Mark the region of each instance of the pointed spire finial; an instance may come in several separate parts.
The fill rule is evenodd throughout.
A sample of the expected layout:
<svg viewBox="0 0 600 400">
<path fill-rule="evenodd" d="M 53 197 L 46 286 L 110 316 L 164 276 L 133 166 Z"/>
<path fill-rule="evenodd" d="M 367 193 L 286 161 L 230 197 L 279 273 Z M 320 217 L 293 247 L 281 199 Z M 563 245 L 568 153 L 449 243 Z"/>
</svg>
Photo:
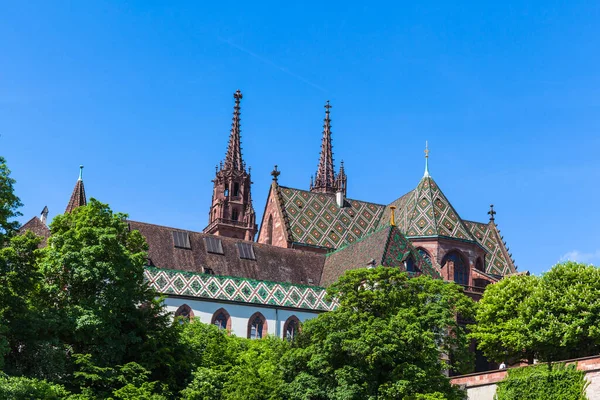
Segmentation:
<svg viewBox="0 0 600 400">
<path fill-rule="evenodd" d="M 278 176 L 280 175 L 280 171 L 278 171 L 277 167 L 279 166 L 275 165 L 273 171 L 272 170 L 271 174 L 273 177 L 273 181 L 276 182 L 278 181 Z"/>
<path fill-rule="evenodd" d="M 313 191 L 323 193 L 336 193 L 335 182 L 335 173 L 333 163 L 333 155 L 332 148 L 331 131 L 330 108 L 332 108 L 328 99 L 325 105 L 326 113 L 324 120 L 322 142 L 319 163 L 314 182 Z"/>
<path fill-rule="evenodd" d="M 425 156 L 425 170 L 424 177 L 428 177 L 430 176 L 428 168 L 428 160 L 430 149 L 429 151 L 428 145 L 428 141 L 426 141 Z"/>
<path fill-rule="evenodd" d="M 390 226 L 396 226 L 395 221 L 395 212 L 396 206 L 392 206 L 394 205 L 390 206 L 391 213 L 390 220 Z"/>
<path fill-rule="evenodd" d="M 227 150 L 224 164 L 226 169 L 239 170 L 244 170 L 245 166 L 242 159 L 240 135 L 241 125 L 240 120 L 240 102 L 243 96 L 239 88 L 233 95 L 235 101 L 230 137 Z"/>
<path fill-rule="evenodd" d="M 78 180 L 82 181 L 82 177 L 83 171 L 84 166 L 82 165 L 79 166 L 80 170 L 79 172 L 79 176 Z"/>
<path fill-rule="evenodd" d="M 496 214 L 496 211 L 494 211 L 494 206 L 492 203 L 490 206 L 490 211 L 488 211 L 488 215 L 490 215 L 490 221 L 494 221 L 495 219 L 494 215 Z"/>
</svg>

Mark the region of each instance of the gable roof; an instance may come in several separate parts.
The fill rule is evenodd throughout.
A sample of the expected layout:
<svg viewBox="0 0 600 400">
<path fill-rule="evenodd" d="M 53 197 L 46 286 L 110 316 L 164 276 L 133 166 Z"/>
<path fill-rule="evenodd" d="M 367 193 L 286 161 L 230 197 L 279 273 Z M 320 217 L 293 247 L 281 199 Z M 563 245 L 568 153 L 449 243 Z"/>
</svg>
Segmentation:
<svg viewBox="0 0 600 400">
<path fill-rule="evenodd" d="M 39 217 L 35 216 L 28 221 L 19 228 L 19 233 L 25 233 L 26 231 L 30 231 L 39 236 L 43 238 L 43 240 L 40 244 L 40 247 L 45 247 L 47 240 L 50 236 L 50 229 L 41 221 Z"/>
<path fill-rule="evenodd" d="M 350 199 L 345 199 L 343 208 L 338 207 L 334 194 L 316 193 L 303 190 L 280 186 L 279 191 L 282 211 L 286 222 L 290 238 L 292 242 L 307 244 L 332 249 L 356 242 L 362 236 L 375 230 L 386 206 L 378 204 Z"/>
<path fill-rule="evenodd" d="M 408 237 L 426 237 L 439 236 L 476 242 L 471 233 L 465 225 L 456 211 L 431 176 L 424 176 L 416 188 L 390 204 L 397 207 L 396 222 L 401 231 Z M 381 220 L 382 225 L 386 220 L 385 215 Z M 388 216 L 390 211 L 385 210 Z"/>
<path fill-rule="evenodd" d="M 347 270 L 365 268 L 373 259 L 376 265 L 380 265 L 405 269 L 404 263 L 411 255 L 418 271 L 436 278 L 442 277 L 438 271 L 425 260 L 411 243 L 396 226 L 384 226 L 360 239 L 354 243 L 341 248 L 327 255 L 320 285 L 327 286 L 335 281 Z"/>
<path fill-rule="evenodd" d="M 268 281 L 285 282 L 297 284 L 318 284 L 321 276 L 325 256 L 313 252 L 283 248 L 220 236 L 178 229 L 135 221 L 128 221 L 131 230 L 138 230 L 147 240 L 149 247 L 148 253 L 149 265 L 165 269 L 170 269 L 194 272 L 202 272 L 208 267 L 217 275 L 238 277 Z M 205 238 L 214 238 L 220 240 L 224 254 L 208 253 Z M 238 243 L 245 243 L 251 246 L 256 260 L 241 258 L 238 247 Z M 189 248 L 175 247 L 173 232 L 180 232 L 189 239 Z"/>
<path fill-rule="evenodd" d="M 492 220 L 488 224 L 471 221 L 464 221 L 465 225 L 471 232 L 473 237 L 487 250 L 488 254 L 486 257 L 485 273 L 502 276 L 518 272 L 516 267 L 497 228 L 496 224 Z"/>
</svg>

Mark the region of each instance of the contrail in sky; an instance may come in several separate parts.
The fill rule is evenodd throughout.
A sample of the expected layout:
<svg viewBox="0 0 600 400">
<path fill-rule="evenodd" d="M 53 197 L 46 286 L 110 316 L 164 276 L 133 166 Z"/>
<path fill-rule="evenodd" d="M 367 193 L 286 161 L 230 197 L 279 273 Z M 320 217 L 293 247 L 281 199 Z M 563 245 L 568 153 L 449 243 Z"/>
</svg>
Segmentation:
<svg viewBox="0 0 600 400">
<path fill-rule="evenodd" d="M 274 63 L 271 61 L 243 47 L 238 45 L 227 39 L 220 37 L 216 37 L 221 41 L 261 61 L 307 84 L 323 92 L 327 92 L 325 89 L 318 85 L 297 74 L 290 71 L 286 68 Z"/>
</svg>

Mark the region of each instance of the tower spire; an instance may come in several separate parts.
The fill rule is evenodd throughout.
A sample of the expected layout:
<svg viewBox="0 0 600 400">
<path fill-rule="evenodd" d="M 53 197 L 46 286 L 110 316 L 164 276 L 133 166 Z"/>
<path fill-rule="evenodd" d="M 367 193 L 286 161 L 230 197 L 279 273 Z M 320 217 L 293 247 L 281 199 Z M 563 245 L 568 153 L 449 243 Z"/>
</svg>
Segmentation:
<svg viewBox="0 0 600 400">
<path fill-rule="evenodd" d="M 330 110 L 331 106 L 328 99 L 325 106 L 326 111 L 325 115 L 320 157 L 319 163 L 312 191 L 324 193 L 335 193 L 335 175 L 333 163 L 333 158 L 331 132 L 331 127 Z"/>
<path fill-rule="evenodd" d="M 66 209 L 64 213 L 70 213 L 78 207 L 87 205 L 87 198 L 86 200 L 85 190 L 82 177 L 83 165 L 80 165 L 79 177 L 77 181 L 73 191 Z"/>
<path fill-rule="evenodd" d="M 238 89 L 233 96 L 235 100 L 231 131 L 227 150 L 224 165 L 224 169 L 243 171 L 245 168 L 242 158 L 240 136 L 240 102 L 243 96 L 240 90 Z"/>
<path fill-rule="evenodd" d="M 428 148 L 428 141 L 426 141 L 426 148 L 424 152 L 425 152 L 425 170 L 424 177 L 428 177 L 430 176 L 428 168 L 428 156 L 430 151 Z"/>
<path fill-rule="evenodd" d="M 252 202 L 250 168 L 246 169 L 246 165 L 242 158 L 240 139 L 240 102 L 243 97 L 241 91 L 237 90 L 233 96 L 235 100 L 233 119 L 226 155 L 224 161 L 219 163 L 213 183 L 213 189 L 212 202 L 209 213 L 208 224 L 204 231 L 205 233 L 253 241 L 257 228 L 255 221 L 256 217 Z"/>
</svg>

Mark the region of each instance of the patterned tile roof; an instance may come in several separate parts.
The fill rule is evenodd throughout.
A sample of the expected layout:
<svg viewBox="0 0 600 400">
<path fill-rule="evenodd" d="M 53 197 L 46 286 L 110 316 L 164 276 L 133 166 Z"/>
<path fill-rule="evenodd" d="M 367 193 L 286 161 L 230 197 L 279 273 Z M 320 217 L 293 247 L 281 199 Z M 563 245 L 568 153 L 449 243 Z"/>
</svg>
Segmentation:
<svg viewBox="0 0 600 400">
<path fill-rule="evenodd" d="M 292 242 L 303 243 L 328 248 L 338 248 L 344 245 L 353 243 L 366 234 L 374 231 L 384 210 L 384 205 L 349 199 L 345 199 L 345 205 L 341 208 L 337 206 L 335 195 L 320 193 L 314 193 L 307 191 L 280 186 L 278 191 L 281 195 L 282 207 L 285 211 L 286 219 Z"/>
<path fill-rule="evenodd" d="M 417 188 L 398 199 L 390 205 L 397 206 L 396 222 L 401 231 L 409 237 L 441 236 L 464 240 L 475 240 L 453 207 L 434 180 L 430 176 L 425 176 L 420 181 Z M 386 223 L 389 213 L 386 209 L 386 214 L 381 220 L 381 224 Z"/>
<path fill-rule="evenodd" d="M 334 282 L 347 270 L 366 267 L 373 259 L 376 265 L 380 265 L 405 269 L 404 263 L 411 255 L 415 263 L 416 269 L 425 274 L 438 278 L 440 277 L 439 272 L 425 260 L 411 243 L 401 232 L 397 227 L 388 225 L 382 227 L 358 240 L 354 243 L 343 247 L 327 255 L 320 285 L 327 286 Z"/>
<path fill-rule="evenodd" d="M 290 307 L 310 310 L 329 311 L 337 307 L 337 301 L 329 301 L 325 299 L 326 293 L 325 288 L 313 286 L 280 283 L 235 277 L 211 275 L 175 270 L 171 270 L 147 267 L 144 273 L 146 279 L 154 289 L 163 294 L 182 295 L 203 298 L 286 307 Z"/>
<path fill-rule="evenodd" d="M 485 272 L 490 274 L 503 276 L 517 272 L 516 267 L 506 248 L 495 223 L 491 221 L 487 224 L 470 221 L 464 221 L 465 226 L 469 229 L 472 234 L 477 240 L 488 252 L 486 260 Z"/>
</svg>

